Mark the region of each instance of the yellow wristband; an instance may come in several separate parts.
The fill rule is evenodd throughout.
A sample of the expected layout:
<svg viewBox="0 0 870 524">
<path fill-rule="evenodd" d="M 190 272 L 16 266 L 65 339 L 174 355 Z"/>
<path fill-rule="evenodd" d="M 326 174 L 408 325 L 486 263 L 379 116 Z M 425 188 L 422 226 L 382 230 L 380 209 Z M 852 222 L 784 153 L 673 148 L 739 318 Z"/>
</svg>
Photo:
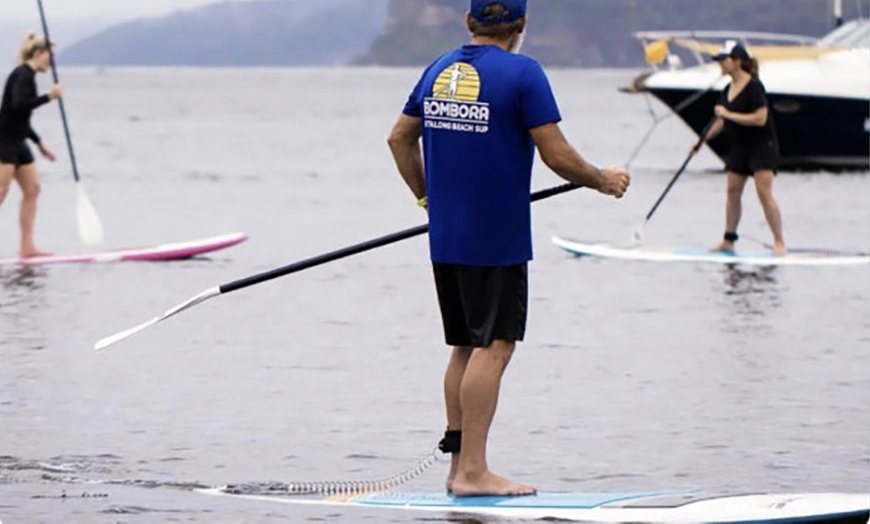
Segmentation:
<svg viewBox="0 0 870 524">
<path fill-rule="evenodd" d="M 427 198 L 428 197 L 424 196 L 419 199 L 418 199 L 416 203 L 418 207 L 425 208 L 427 207 Z"/>
</svg>

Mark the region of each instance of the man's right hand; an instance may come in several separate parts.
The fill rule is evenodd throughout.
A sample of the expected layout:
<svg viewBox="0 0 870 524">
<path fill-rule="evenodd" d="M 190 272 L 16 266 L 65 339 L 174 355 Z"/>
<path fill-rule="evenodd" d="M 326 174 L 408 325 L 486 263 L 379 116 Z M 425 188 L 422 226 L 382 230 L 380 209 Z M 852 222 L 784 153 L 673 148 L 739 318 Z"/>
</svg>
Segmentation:
<svg viewBox="0 0 870 524">
<path fill-rule="evenodd" d="M 630 175 L 625 169 L 613 167 L 609 167 L 600 170 L 601 176 L 603 180 L 601 185 L 597 190 L 602 193 L 613 196 L 617 198 L 621 198 L 627 190 L 630 184 Z"/>
<path fill-rule="evenodd" d="M 62 84 L 55 84 L 49 89 L 48 96 L 50 100 L 55 100 L 59 99 L 62 95 L 63 88 Z"/>
</svg>

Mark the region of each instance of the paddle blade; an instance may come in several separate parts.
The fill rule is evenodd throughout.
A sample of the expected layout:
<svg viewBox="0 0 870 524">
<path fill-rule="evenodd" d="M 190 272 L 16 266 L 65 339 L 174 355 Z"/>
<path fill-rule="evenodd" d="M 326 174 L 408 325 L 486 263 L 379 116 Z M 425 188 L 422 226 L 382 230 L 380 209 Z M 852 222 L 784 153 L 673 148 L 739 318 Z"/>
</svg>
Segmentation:
<svg viewBox="0 0 870 524">
<path fill-rule="evenodd" d="M 632 235 L 632 240 L 628 247 L 632 248 L 640 246 L 642 239 L 642 233 L 644 228 L 646 224 L 646 220 L 640 224 L 638 226 L 634 231 Z"/>
<path fill-rule="evenodd" d="M 141 324 L 100 340 L 95 344 L 94 348 L 98 351 L 102 350 L 135 334 L 147 328 L 165 320 L 173 316 L 221 294 L 222 292 L 220 287 L 214 287 L 206 290 L 185 302 L 174 307 L 161 315 Z"/>
<path fill-rule="evenodd" d="M 102 339 L 97 342 L 94 347 L 98 352 L 137 333 L 155 324 L 161 320 L 160 316 L 134 327 Z"/>
<path fill-rule="evenodd" d="M 78 232 L 81 239 L 85 244 L 90 245 L 99 244 L 103 239 L 103 228 L 99 217 L 95 209 L 87 196 L 81 183 L 77 183 L 77 218 Z"/>
<path fill-rule="evenodd" d="M 632 243 L 635 244 L 640 244 L 642 238 L 641 233 L 641 229 L 640 227 L 634 231 L 632 237 Z"/>
</svg>

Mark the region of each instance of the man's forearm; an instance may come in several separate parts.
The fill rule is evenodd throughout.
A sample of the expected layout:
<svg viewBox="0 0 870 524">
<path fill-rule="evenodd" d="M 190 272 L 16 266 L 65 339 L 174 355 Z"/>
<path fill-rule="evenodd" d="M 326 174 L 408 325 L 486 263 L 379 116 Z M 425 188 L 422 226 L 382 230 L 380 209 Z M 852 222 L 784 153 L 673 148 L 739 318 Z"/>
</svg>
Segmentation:
<svg viewBox="0 0 870 524">
<path fill-rule="evenodd" d="M 426 195 L 424 172 L 421 148 L 418 141 L 412 144 L 391 144 L 391 150 L 397 167 L 402 177 L 416 198 L 419 199 Z"/>
<path fill-rule="evenodd" d="M 558 175 L 573 184 L 594 189 L 600 189 L 602 182 L 601 173 L 599 169 L 587 161 L 570 145 L 566 144 L 566 146 L 560 153 L 555 161 L 549 167 Z"/>
</svg>

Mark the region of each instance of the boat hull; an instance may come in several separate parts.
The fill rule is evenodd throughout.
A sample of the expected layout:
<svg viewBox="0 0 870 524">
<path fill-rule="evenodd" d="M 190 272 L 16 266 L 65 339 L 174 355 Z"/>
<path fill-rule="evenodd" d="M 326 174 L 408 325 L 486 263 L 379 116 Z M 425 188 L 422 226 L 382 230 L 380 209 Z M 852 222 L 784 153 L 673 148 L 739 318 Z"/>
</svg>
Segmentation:
<svg viewBox="0 0 870 524">
<path fill-rule="evenodd" d="M 870 135 L 868 131 L 868 100 L 861 99 L 768 93 L 769 100 L 780 145 L 781 157 L 780 168 L 784 170 L 865 170 L 870 168 Z M 676 113 L 696 134 L 700 134 L 713 114 L 713 109 L 720 99 L 721 92 L 710 90 Z M 657 87 L 645 87 L 655 97 L 674 110 L 689 98 L 698 95 L 698 89 Z M 723 162 L 727 159 L 729 146 L 725 138 L 719 137 L 708 145 Z"/>
</svg>

